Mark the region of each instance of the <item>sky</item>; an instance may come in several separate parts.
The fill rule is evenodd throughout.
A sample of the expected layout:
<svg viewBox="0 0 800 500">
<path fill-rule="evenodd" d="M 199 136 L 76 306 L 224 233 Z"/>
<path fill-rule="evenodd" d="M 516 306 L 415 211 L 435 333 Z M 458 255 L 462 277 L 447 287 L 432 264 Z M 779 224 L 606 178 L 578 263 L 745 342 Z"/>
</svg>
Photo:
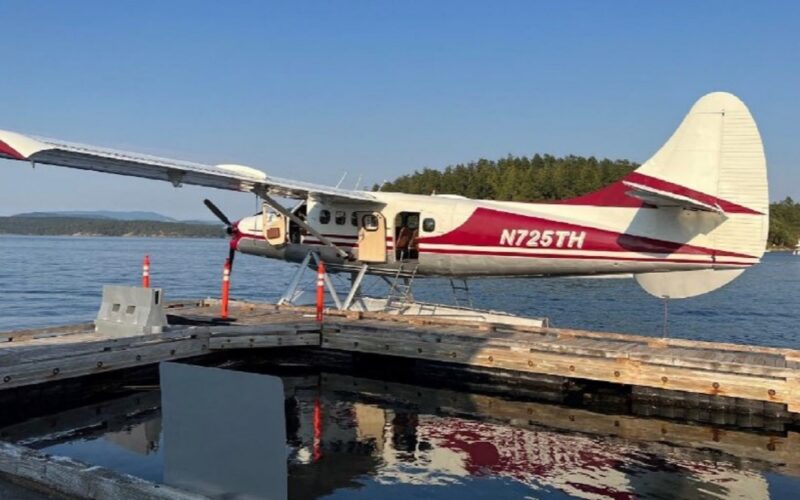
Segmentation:
<svg viewBox="0 0 800 500">
<path fill-rule="evenodd" d="M 213 164 L 245 164 L 277 176 L 333 185 L 347 172 L 343 186 L 352 188 L 359 177 L 366 186 L 426 167 L 438 168 L 479 159 L 538 153 L 590 155 L 643 162 L 665 142 L 696 99 L 709 91 L 724 90 L 737 94 L 750 107 L 762 133 L 768 161 L 771 199 L 800 198 L 798 117 L 800 113 L 800 2 L 678 1 L 449 2 L 445 1 L 234 2 L 80 1 L 1 0 L 0 5 L 0 128 L 67 140 Z M 255 196 L 188 186 L 176 189 L 167 183 L 0 160 L 0 215 L 45 210 L 151 210 L 182 219 L 210 218 L 201 200 L 209 196 L 234 218 L 256 211 Z"/>
</svg>

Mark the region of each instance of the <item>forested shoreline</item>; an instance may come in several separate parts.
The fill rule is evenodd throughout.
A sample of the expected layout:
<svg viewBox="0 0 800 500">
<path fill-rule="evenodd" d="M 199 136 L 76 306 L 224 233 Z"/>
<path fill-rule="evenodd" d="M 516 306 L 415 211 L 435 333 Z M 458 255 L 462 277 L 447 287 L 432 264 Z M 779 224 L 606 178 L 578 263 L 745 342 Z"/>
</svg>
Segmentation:
<svg viewBox="0 0 800 500">
<path fill-rule="evenodd" d="M 516 157 L 511 155 L 496 161 L 483 159 L 465 164 L 449 166 L 442 170 L 427 168 L 398 178 L 381 186 L 375 185 L 372 190 L 418 194 L 454 194 L 476 199 L 533 202 L 551 201 L 582 195 L 599 189 L 620 179 L 640 165 L 628 160 L 614 160 L 570 155 L 561 157 L 537 154 L 531 157 Z M 800 204 L 787 197 L 786 200 L 770 204 L 770 226 L 768 245 L 773 248 L 793 248 L 800 237 Z"/>
<path fill-rule="evenodd" d="M 82 236 L 115 236 L 148 237 L 216 238 L 221 238 L 226 235 L 221 225 L 199 224 L 142 220 L 130 220 L 96 219 L 80 217 L 27 217 L 11 216 L 9 217 L 0 217 L 0 234 L 32 235 L 41 236 L 71 235 Z"/>
</svg>

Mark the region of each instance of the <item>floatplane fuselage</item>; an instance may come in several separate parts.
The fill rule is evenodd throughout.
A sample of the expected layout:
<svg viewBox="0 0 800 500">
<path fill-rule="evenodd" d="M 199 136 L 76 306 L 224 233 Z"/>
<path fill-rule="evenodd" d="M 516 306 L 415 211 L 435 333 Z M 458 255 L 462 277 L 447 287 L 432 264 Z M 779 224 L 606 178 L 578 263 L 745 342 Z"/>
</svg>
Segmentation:
<svg viewBox="0 0 800 500">
<path fill-rule="evenodd" d="M 759 260 L 764 251 L 768 227 L 768 200 L 765 156 L 757 126 L 745 104 L 731 94 L 716 91 L 698 100 L 670 139 L 647 162 L 617 182 L 594 193 L 554 203 L 529 203 L 476 200 L 450 195 L 417 195 L 349 190 L 272 177 L 259 170 L 239 165 L 204 165 L 0 131 L 0 157 L 18 160 L 169 181 L 175 185 L 190 184 L 257 194 L 264 202 L 264 211 L 233 224 L 209 200 L 205 203 L 229 227 L 232 260 L 235 251 L 298 263 L 313 253 L 335 271 L 400 275 L 412 268 L 414 276 L 484 277 L 589 275 L 631 273 L 645 290 L 658 297 L 683 298 L 701 294 L 723 286 Z M 295 207 L 287 209 L 278 198 L 297 199 Z"/>
</svg>

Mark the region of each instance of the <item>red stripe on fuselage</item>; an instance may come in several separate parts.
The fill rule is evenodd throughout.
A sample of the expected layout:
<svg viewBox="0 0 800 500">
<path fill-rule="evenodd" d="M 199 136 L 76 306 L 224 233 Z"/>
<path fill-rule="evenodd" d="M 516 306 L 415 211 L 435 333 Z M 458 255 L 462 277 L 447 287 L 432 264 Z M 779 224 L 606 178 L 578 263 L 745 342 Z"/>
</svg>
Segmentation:
<svg viewBox="0 0 800 500">
<path fill-rule="evenodd" d="M 523 241 L 521 245 L 508 245 L 508 247 L 567 249 L 592 251 L 657 253 L 668 254 L 685 254 L 750 258 L 754 257 L 742 254 L 717 250 L 680 243 L 627 234 L 521 214 L 480 207 L 462 225 L 452 231 L 439 236 L 420 238 L 420 243 L 459 245 L 466 246 L 487 246 L 494 247 L 501 246 L 501 238 L 503 230 L 554 231 L 585 232 L 581 247 L 558 246 L 527 246 L 527 241 Z"/>
<path fill-rule="evenodd" d="M 426 253 L 457 255 L 471 255 L 501 257 L 522 257 L 542 259 L 581 260 L 633 261 L 638 262 L 673 263 L 693 264 L 707 268 L 709 264 L 720 265 L 728 265 L 744 267 L 748 267 L 753 264 L 746 262 L 724 261 L 701 261 L 689 259 L 649 257 L 600 256 L 594 255 L 579 255 L 552 253 L 535 254 L 531 253 L 508 251 L 510 252 L 489 250 L 455 249 L 435 249 L 428 248 L 419 250 L 421 254 Z"/>
<path fill-rule="evenodd" d="M 358 239 L 358 235 L 352 235 L 332 234 L 328 234 L 322 233 L 323 236 L 329 238 L 334 238 L 345 239 L 356 240 Z"/>
<path fill-rule="evenodd" d="M 630 188 L 624 185 L 621 180 L 596 191 L 577 197 L 562 200 L 558 200 L 550 202 L 556 204 L 574 205 L 595 206 L 611 207 L 632 208 L 639 208 L 647 206 L 643 201 L 637 198 L 627 195 Z"/>
</svg>

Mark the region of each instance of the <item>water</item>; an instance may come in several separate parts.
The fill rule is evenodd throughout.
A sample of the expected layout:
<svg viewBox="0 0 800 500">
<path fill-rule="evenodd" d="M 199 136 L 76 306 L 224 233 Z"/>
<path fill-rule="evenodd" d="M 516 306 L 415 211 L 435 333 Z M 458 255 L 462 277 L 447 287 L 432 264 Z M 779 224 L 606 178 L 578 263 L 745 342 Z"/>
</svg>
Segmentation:
<svg viewBox="0 0 800 500">
<path fill-rule="evenodd" d="M 91 320 L 96 315 L 102 284 L 139 284 L 143 255 L 150 254 L 152 283 L 165 289 L 167 298 L 197 298 L 219 295 L 222 264 L 227 254 L 227 240 L 128 238 L 31 237 L 0 236 L 0 331 Z M 670 302 L 668 327 L 670 336 L 716 341 L 746 343 L 795 348 L 800 347 L 798 336 L 800 296 L 800 258 L 784 253 L 765 254 L 763 263 L 750 269 L 727 287 L 696 298 Z M 663 329 L 663 302 L 643 292 L 632 279 L 489 279 L 470 281 L 475 306 L 533 316 L 549 316 L 556 326 L 661 336 Z M 232 279 L 232 293 L 236 298 L 276 301 L 288 285 L 296 266 L 251 256 L 238 255 Z M 416 280 L 414 292 L 417 299 L 452 304 L 452 293 L 447 280 Z M 370 280 L 364 288 L 386 294 L 381 280 Z M 306 286 L 314 286 L 309 272 Z"/>
<path fill-rule="evenodd" d="M 0 435 L 51 454 L 62 455 L 220 498 L 602 498 L 787 498 L 800 486 L 797 432 L 775 429 L 768 433 L 673 421 L 662 417 L 642 417 L 571 404 L 540 401 L 559 396 L 544 389 L 532 396 L 512 396 L 503 392 L 477 392 L 466 384 L 443 389 L 441 376 L 348 372 L 304 364 L 301 359 L 284 360 L 269 354 L 273 359 L 243 360 L 232 370 L 172 364 L 161 372 L 161 391 L 110 394 L 106 401 L 0 427 Z"/>
<path fill-rule="evenodd" d="M 260 352 L 255 356 L 226 364 L 227 370 L 197 367 L 207 372 L 172 378 L 144 392 L 120 387 L 81 390 L 90 402 L 65 393 L 66 405 L 43 397 L 43 408 L 26 407 L 27 417 L 0 411 L 0 438 L 152 480 L 228 498 L 244 492 L 272 498 L 404 498 L 408 497 L 439 498 L 794 498 L 800 485 L 800 434 L 796 426 L 755 417 L 676 412 L 595 394 L 566 395 L 544 388 L 532 390 L 474 381 L 436 372 L 417 373 L 402 367 L 351 370 Z M 225 240 L 0 237 L 0 330 L 88 321 L 96 314 L 102 283 L 138 284 L 143 254 L 151 256 L 153 285 L 164 287 L 168 298 L 216 296 L 227 249 Z M 797 348 L 799 257 L 769 253 L 761 264 L 721 291 L 670 305 L 670 335 L 681 337 Z M 641 291 L 631 279 L 587 279 L 527 280 L 477 280 L 471 283 L 475 305 L 530 315 L 547 315 L 559 326 L 661 335 L 663 304 Z M 235 297 L 276 301 L 287 285 L 296 267 L 253 257 L 237 256 L 233 279 Z M 423 300 L 451 302 L 448 282 L 417 281 L 414 295 Z"/>
</svg>

